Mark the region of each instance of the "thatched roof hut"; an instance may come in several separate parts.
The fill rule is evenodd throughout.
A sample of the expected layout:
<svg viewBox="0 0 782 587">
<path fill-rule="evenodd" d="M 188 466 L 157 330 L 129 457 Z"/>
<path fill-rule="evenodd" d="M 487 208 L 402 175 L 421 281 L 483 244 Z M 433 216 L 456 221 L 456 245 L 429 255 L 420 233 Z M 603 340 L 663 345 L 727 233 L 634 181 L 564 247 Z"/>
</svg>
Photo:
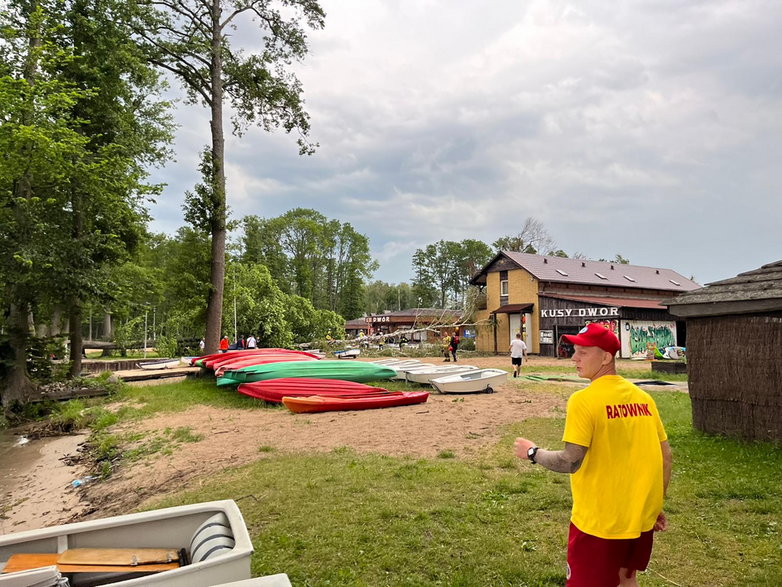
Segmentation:
<svg viewBox="0 0 782 587">
<path fill-rule="evenodd" d="M 687 351 L 690 395 L 693 409 L 693 425 L 702 431 L 758 440 L 782 440 L 782 260 L 728 279 L 708 284 L 704 287 L 663 302 L 671 314 L 687 319 Z"/>
</svg>

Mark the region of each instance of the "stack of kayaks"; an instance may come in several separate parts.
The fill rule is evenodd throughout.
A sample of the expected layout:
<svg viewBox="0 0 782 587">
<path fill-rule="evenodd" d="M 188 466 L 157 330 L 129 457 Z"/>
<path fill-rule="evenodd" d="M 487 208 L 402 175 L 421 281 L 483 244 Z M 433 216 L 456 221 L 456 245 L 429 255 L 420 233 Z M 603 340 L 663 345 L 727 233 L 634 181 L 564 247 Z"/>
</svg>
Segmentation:
<svg viewBox="0 0 782 587">
<path fill-rule="evenodd" d="M 366 362 L 356 362 L 319 360 L 313 361 L 278 362 L 239 368 L 234 370 L 227 370 L 217 380 L 217 386 L 234 385 L 242 383 L 292 377 L 297 378 L 335 379 L 356 382 L 364 382 L 388 379 L 394 376 L 396 372 L 390 368 Z"/>
<path fill-rule="evenodd" d="M 389 407 L 422 403 L 428 400 L 428 392 L 406 392 L 392 391 L 355 382 L 327 379 L 287 378 L 276 379 L 239 384 L 238 391 L 251 397 L 274 403 L 282 403 L 294 413 L 368 409 Z"/>
<path fill-rule="evenodd" d="M 190 363 L 211 370 L 217 374 L 228 368 L 238 368 L 252 365 L 276 362 L 301 361 L 309 361 L 318 360 L 318 356 L 308 352 L 277 348 L 265 348 L 234 351 L 229 351 L 225 353 L 219 353 L 193 358 Z"/>
</svg>

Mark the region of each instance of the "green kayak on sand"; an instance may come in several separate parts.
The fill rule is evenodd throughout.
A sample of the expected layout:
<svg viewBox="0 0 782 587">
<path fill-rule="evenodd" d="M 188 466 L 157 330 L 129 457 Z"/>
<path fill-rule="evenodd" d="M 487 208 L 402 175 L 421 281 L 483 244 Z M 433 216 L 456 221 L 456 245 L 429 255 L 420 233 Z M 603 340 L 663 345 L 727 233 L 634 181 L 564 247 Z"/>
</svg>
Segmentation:
<svg viewBox="0 0 782 587">
<path fill-rule="evenodd" d="M 395 370 L 369 362 L 350 362 L 339 360 L 321 360 L 319 361 L 310 361 L 275 363 L 250 366 L 224 372 L 222 377 L 217 378 L 217 385 L 220 386 L 282 378 L 305 378 L 334 379 L 361 383 L 365 382 L 389 379 L 397 374 Z"/>
</svg>

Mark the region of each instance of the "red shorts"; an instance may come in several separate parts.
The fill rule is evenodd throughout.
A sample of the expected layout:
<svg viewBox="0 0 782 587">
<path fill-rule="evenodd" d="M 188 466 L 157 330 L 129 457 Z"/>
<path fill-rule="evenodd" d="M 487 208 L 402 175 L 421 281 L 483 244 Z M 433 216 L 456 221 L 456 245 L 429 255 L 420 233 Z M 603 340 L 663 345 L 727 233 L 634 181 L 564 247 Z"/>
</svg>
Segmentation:
<svg viewBox="0 0 782 587">
<path fill-rule="evenodd" d="M 584 533 L 571 523 L 569 532 L 567 562 L 567 587 L 616 587 L 619 583 L 619 569 L 624 568 L 634 571 L 645 570 L 651 557 L 653 541 L 653 530 L 643 533 L 636 539 L 603 539 Z"/>
</svg>

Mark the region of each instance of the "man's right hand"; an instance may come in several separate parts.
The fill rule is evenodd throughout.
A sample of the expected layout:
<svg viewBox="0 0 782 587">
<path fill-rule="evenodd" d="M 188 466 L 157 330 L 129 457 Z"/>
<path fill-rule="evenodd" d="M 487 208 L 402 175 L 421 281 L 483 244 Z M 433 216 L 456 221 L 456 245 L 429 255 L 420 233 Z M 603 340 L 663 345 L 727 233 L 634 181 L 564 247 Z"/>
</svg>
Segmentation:
<svg viewBox="0 0 782 587">
<path fill-rule="evenodd" d="M 667 530 L 668 524 L 667 518 L 662 510 L 658 515 L 653 530 L 657 532 L 659 531 L 663 531 Z"/>
</svg>

